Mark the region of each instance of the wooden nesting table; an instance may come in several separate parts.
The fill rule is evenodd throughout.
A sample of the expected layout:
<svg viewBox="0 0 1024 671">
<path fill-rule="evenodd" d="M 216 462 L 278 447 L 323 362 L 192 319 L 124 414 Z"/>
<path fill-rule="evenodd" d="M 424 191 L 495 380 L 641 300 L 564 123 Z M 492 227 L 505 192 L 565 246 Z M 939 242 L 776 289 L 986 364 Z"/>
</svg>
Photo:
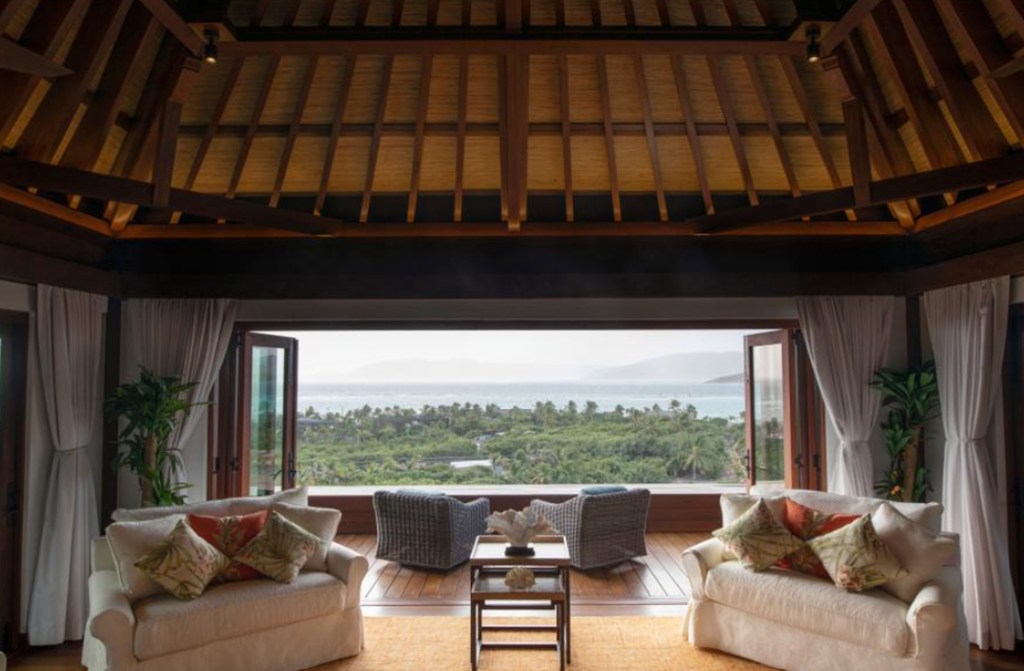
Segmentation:
<svg viewBox="0 0 1024 671">
<path fill-rule="evenodd" d="M 471 659 L 473 671 L 477 670 L 480 654 L 483 649 L 553 649 L 559 654 L 559 669 L 563 671 L 567 663 L 571 663 L 570 624 L 570 568 L 571 560 L 564 536 L 539 536 L 531 543 L 536 555 L 528 557 L 508 557 L 504 553 L 507 542 L 504 536 L 477 536 L 470 559 Z M 521 610 L 554 610 L 555 624 L 483 624 L 484 610 L 496 611 Z M 555 634 L 555 641 L 515 642 L 483 639 L 483 634 L 488 631 L 547 631 Z M 511 589 L 503 582 L 507 571 L 516 566 L 528 567 L 534 572 L 537 583 L 530 589 Z"/>
</svg>

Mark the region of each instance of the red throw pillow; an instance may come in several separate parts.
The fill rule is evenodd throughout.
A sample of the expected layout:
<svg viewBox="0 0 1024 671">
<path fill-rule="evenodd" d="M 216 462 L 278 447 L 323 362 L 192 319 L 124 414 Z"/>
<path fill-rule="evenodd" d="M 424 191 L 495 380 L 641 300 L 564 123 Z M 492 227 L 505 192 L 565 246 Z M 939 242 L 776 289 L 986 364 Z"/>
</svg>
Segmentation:
<svg viewBox="0 0 1024 671">
<path fill-rule="evenodd" d="M 795 536 L 806 541 L 839 529 L 859 519 L 862 515 L 850 514 L 827 514 L 786 498 L 784 503 L 782 524 Z M 829 580 L 831 579 L 822 563 L 809 547 L 805 546 L 776 563 L 779 567 L 812 575 Z"/>
<path fill-rule="evenodd" d="M 238 581 L 260 579 L 263 575 L 253 568 L 234 561 L 234 556 L 263 529 L 267 522 L 270 511 L 265 510 L 245 515 L 219 517 L 193 514 L 188 514 L 188 523 L 198 535 L 232 559 L 229 565 L 218 577 L 225 581 Z"/>
</svg>

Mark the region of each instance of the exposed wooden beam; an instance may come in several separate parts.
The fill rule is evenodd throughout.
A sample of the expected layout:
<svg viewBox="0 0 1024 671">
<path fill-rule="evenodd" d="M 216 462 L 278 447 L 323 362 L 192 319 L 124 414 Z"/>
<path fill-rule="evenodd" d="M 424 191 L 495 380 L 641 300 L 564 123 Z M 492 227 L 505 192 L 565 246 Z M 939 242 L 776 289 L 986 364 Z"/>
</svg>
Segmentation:
<svg viewBox="0 0 1024 671">
<path fill-rule="evenodd" d="M 569 91 L 568 57 L 561 54 L 558 58 L 559 82 L 559 104 L 562 147 L 563 173 L 566 220 L 571 223 L 575 218 L 575 212 L 573 190 L 572 152 L 572 139 L 570 126 L 571 118 L 571 105 Z M 563 9 L 564 18 L 564 0 L 560 0 L 560 5 Z"/>
<path fill-rule="evenodd" d="M 194 185 L 210 147 L 218 132 L 222 120 L 241 73 L 245 60 L 240 58 L 234 60 L 229 71 L 210 120 L 203 128 L 202 137 L 188 173 L 184 185 L 184 189 L 191 189 Z"/>
<path fill-rule="evenodd" d="M 6 70 L 42 78 L 55 78 L 71 75 L 73 71 L 69 68 L 24 47 L 6 37 L 0 36 L 0 70 Z"/>
<path fill-rule="evenodd" d="M 469 65 L 468 56 L 460 56 L 459 61 L 459 67 L 456 136 L 456 156 L 454 198 L 454 222 L 461 222 L 463 218 L 463 196 L 465 161 L 465 153 L 467 129 Z M 468 0 L 464 0 L 464 7 L 468 7 Z"/>
<path fill-rule="evenodd" d="M 203 41 L 182 18 L 175 8 L 166 0 L 141 0 L 139 1 L 151 11 L 155 19 L 161 23 L 193 56 L 199 56 L 203 48 Z"/>
<path fill-rule="evenodd" d="M 555 29 L 534 27 L 512 37 L 504 29 L 450 27 L 352 28 L 348 27 L 314 28 L 236 28 L 236 41 L 223 43 L 218 47 L 224 56 L 333 54 L 338 55 L 365 54 L 389 55 L 458 54 L 502 55 L 527 54 L 605 54 L 691 55 L 754 54 L 789 56 L 803 56 L 805 51 L 805 43 L 786 39 L 787 31 L 773 28 L 749 28 L 726 30 L 718 28 L 626 28 L 604 26 L 600 28 L 569 28 Z"/>
<path fill-rule="evenodd" d="M 854 4 L 850 6 L 842 17 L 822 38 L 820 44 L 823 55 L 831 54 L 869 17 L 882 0 L 857 0 Z"/>
<path fill-rule="evenodd" d="M 0 199 L 9 202 L 34 210 L 73 225 L 104 236 L 111 236 L 111 230 L 109 224 L 104 220 L 96 218 L 15 187 L 0 183 Z"/>
<path fill-rule="evenodd" d="M 255 133 L 269 97 L 280 62 L 280 58 L 272 55 L 268 60 L 262 83 L 256 100 L 252 108 L 251 114 L 246 133 L 236 159 L 235 164 L 228 186 L 226 196 L 235 197 L 241 177 L 255 138 Z"/>
<path fill-rule="evenodd" d="M 146 8 L 133 3 L 115 42 L 97 88 L 60 161 L 61 165 L 86 170 L 93 170 L 122 107 L 129 89 L 128 84 L 144 65 L 139 57 L 142 46 L 155 40 L 161 28 Z"/>
<path fill-rule="evenodd" d="M 867 207 L 870 203 L 871 168 L 863 105 L 856 98 L 843 101 L 843 113 L 847 128 L 847 145 L 853 183 L 855 208 Z"/>
<path fill-rule="evenodd" d="M 697 125 L 694 121 L 694 112 L 689 96 L 689 88 L 680 58 L 670 57 L 675 87 L 685 124 L 685 129 L 691 154 L 693 159 L 704 203 L 706 214 L 714 214 L 715 209 L 702 149 L 697 131 Z"/>
<path fill-rule="evenodd" d="M 153 207 L 153 187 L 149 182 L 106 175 L 24 160 L 8 156 L 0 156 L 0 183 L 68 194 L 77 194 L 85 197 L 146 207 Z M 169 194 L 169 209 L 199 216 L 297 231 L 311 235 L 331 235 L 341 226 L 341 222 L 295 211 L 284 210 L 242 200 L 172 188 Z"/>
<path fill-rule="evenodd" d="M 945 11 L 950 23 L 959 32 L 968 54 L 982 76 L 986 77 L 989 90 L 1019 139 L 1024 140 L 1024 73 L 1019 73 L 996 79 L 992 77 L 992 72 L 1014 58 L 1014 54 L 1005 44 L 995 22 L 983 3 L 939 0 L 940 9 Z"/>
<path fill-rule="evenodd" d="M 407 211 L 407 222 L 411 223 L 415 221 L 418 198 L 420 187 L 424 141 L 424 132 L 427 116 L 433 67 L 433 56 L 427 55 L 422 57 L 420 79 L 416 117 L 416 124 Z"/>
<path fill-rule="evenodd" d="M 178 130 L 181 117 L 183 104 L 179 101 L 169 100 L 166 104 L 161 116 L 155 153 L 153 173 L 153 207 L 162 209 L 168 207 L 176 151 Z"/>
<path fill-rule="evenodd" d="M 915 232 L 924 231 L 977 213 L 994 206 L 1024 198 L 1024 181 L 1018 181 L 991 190 L 919 218 L 915 227 Z"/>
<path fill-rule="evenodd" d="M 325 202 L 337 149 L 338 139 L 342 129 L 344 113 L 346 108 L 352 81 L 355 71 L 356 57 L 352 56 L 345 59 L 338 98 L 326 148 L 320 183 L 314 208 L 314 214 L 318 215 L 322 213 Z"/>
<path fill-rule="evenodd" d="M 54 59 L 69 33 L 75 27 L 88 4 L 88 0 L 49 0 L 38 4 L 21 35 L 18 45 L 48 60 Z M 0 144 L 6 138 L 22 113 L 29 98 L 41 80 L 40 76 L 7 70 L 0 70 L 0 90 L 3 94 L 0 98 Z"/>
<path fill-rule="evenodd" d="M 89 7 L 64 61 L 65 65 L 74 70 L 74 74 L 54 82 L 18 140 L 16 147 L 18 155 L 29 160 L 50 161 L 60 145 L 103 60 L 115 43 L 133 0 L 110 0 L 106 2 L 94 2 Z"/>
<path fill-rule="evenodd" d="M 20 10 L 24 0 L 0 0 L 0 34 L 4 33 L 11 22 Z"/>
<path fill-rule="evenodd" d="M 710 69 L 713 84 L 720 107 L 724 116 L 734 154 L 750 205 L 757 205 L 759 200 L 746 154 L 738 129 L 736 116 L 720 60 L 716 58 L 708 57 L 707 62 Z"/>
<path fill-rule="evenodd" d="M 609 180 L 609 187 L 612 201 L 613 217 L 615 221 L 622 221 L 622 212 L 618 179 L 618 175 L 610 99 L 606 58 L 602 56 L 597 56 L 598 79 L 601 101 L 605 146 Z"/>
<path fill-rule="evenodd" d="M 962 136 L 972 158 L 992 158 L 1004 154 L 1009 146 L 974 85 L 966 76 L 955 45 L 949 35 L 933 0 L 892 0 L 911 42 L 925 64 Z"/>
<path fill-rule="evenodd" d="M 888 73 L 884 75 L 897 89 L 908 116 L 932 168 L 946 167 L 963 163 L 964 156 L 951 131 L 939 106 L 929 95 L 930 87 L 923 74 L 909 39 L 900 24 L 898 13 L 890 3 L 885 3 L 876 8 L 876 13 L 865 21 L 864 30 L 873 42 L 875 49 Z"/>
<path fill-rule="evenodd" d="M 567 222 L 561 223 L 523 222 L 518 232 L 511 232 L 502 222 L 420 223 L 413 227 L 400 223 L 378 223 L 362 226 L 343 226 L 332 237 L 349 238 L 407 238 L 568 237 L 680 237 L 700 235 L 699 231 L 691 223 L 659 222 Z M 875 222 L 817 221 L 813 222 L 782 223 L 724 232 L 723 236 L 752 237 L 775 237 L 784 236 L 807 237 L 897 237 L 906 235 L 906 231 L 894 222 Z M 304 237 L 300 232 L 238 224 L 219 226 L 208 224 L 182 224 L 175 226 L 163 224 L 134 224 L 118 235 L 121 240 L 144 239 L 250 239 Z"/>
<path fill-rule="evenodd" d="M 390 85 L 394 62 L 394 56 L 387 56 L 384 63 L 384 67 L 379 88 L 376 115 L 370 143 L 367 169 L 361 203 L 359 221 L 364 224 L 368 221 L 374 182 L 382 134 L 382 130 L 390 89 Z"/>
<path fill-rule="evenodd" d="M 812 138 L 831 182 L 837 189 L 842 183 L 834 160 L 824 140 L 825 131 L 822 125 L 818 121 L 814 110 L 810 103 L 803 80 L 801 79 L 796 65 L 792 59 L 780 58 L 779 61 Z"/>
<path fill-rule="evenodd" d="M 1024 179 L 1024 154 L 1017 154 L 967 164 L 871 182 L 869 204 L 882 204 L 1004 183 Z M 823 215 L 854 207 L 855 202 L 853 186 L 820 192 L 764 205 L 733 210 L 711 216 L 697 217 L 690 220 L 705 233 L 716 233 L 743 227 L 789 220 L 800 217 Z"/>
</svg>

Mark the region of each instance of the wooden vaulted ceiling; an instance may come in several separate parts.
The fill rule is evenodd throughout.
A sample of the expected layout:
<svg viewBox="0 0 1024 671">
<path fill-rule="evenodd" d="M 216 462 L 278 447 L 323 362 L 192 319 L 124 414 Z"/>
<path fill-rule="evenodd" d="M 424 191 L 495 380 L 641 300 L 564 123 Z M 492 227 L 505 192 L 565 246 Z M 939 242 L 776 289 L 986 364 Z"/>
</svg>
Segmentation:
<svg viewBox="0 0 1024 671">
<path fill-rule="evenodd" d="M 169 0 L 0 0 L 0 200 L 114 238 L 479 235 L 911 235 L 946 225 L 990 208 L 1024 206 L 1024 0 L 240 0 L 174 3 Z M 820 27 L 823 61 L 807 63 L 806 29 Z M 218 30 L 216 64 L 202 62 L 203 33 Z"/>
</svg>

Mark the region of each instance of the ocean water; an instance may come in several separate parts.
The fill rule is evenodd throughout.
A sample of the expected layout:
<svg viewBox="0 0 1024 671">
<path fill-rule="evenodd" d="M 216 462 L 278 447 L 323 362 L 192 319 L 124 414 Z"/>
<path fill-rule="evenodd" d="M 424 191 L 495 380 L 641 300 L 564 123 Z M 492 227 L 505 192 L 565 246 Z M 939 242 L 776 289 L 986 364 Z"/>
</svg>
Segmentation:
<svg viewBox="0 0 1024 671">
<path fill-rule="evenodd" d="M 611 411 L 619 404 L 626 408 L 651 408 L 656 404 L 666 411 L 672 399 L 678 399 L 685 407 L 691 404 L 696 408 L 699 416 L 738 417 L 744 409 L 744 387 L 738 383 L 714 384 L 666 381 L 582 381 L 578 382 L 513 383 L 314 383 L 300 384 L 298 390 L 298 405 L 300 412 L 311 406 L 321 413 L 330 411 L 342 413 L 368 405 L 372 408 L 394 406 L 419 409 L 425 405 L 478 404 L 482 407 L 492 403 L 504 408 L 532 409 L 537 402 L 551 402 L 563 409 L 572 399 L 582 411 L 587 401 L 597 402 L 599 411 Z"/>
</svg>

